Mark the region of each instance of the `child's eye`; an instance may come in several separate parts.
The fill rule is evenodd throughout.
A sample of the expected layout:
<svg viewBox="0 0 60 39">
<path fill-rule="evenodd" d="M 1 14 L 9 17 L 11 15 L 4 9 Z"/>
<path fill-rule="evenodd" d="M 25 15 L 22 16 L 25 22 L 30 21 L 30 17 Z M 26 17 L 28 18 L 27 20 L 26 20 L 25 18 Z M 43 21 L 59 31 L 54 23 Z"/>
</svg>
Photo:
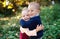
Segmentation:
<svg viewBox="0 0 60 39">
<path fill-rule="evenodd" d="M 29 9 L 28 12 L 30 11 Z"/>
<path fill-rule="evenodd" d="M 28 14 L 27 16 L 29 16 Z"/>
<path fill-rule="evenodd" d="M 26 15 L 22 16 L 25 17 L 25 16 Z"/>
<path fill-rule="evenodd" d="M 33 10 L 30 11 L 33 12 Z"/>
</svg>

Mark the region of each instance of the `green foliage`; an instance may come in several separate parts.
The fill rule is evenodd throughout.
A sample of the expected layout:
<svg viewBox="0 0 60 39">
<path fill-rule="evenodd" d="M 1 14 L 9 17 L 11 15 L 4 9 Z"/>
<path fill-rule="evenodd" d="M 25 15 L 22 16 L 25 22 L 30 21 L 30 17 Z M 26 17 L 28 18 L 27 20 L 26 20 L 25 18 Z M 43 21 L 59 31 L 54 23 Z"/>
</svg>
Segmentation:
<svg viewBox="0 0 60 39">
<path fill-rule="evenodd" d="M 52 5 L 48 7 L 41 7 L 41 11 L 40 16 L 41 14 L 42 23 L 43 23 L 45 28 L 44 31 L 43 39 L 59 39 L 60 37 L 60 8 L 59 7 L 60 5 L 54 4 L 56 5 Z"/>
<path fill-rule="evenodd" d="M 60 37 L 59 33 L 60 35 L 60 27 L 59 29 L 60 25 L 59 26 L 57 25 L 44 25 L 45 27 L 44 32 L 43 39 L 56 39 Z"/>
<path fill-rule="evenodd" d="M 18 21 L 19 20 L 13 19 L 11 20 L 7 20 L 3 21 L 5 20 L 0 20 L 0 39 L 19 39 L 20 27 Z M 10 23 L 12 24 L 9 24 Z M 16 25 L 16 23 L 17 23 L 17 24 Z"/>
<path fill-rule="evenodd" d="M 60 7 L 59 9 L 60 5 L 58 4 L 57 4 L 53 6 L 53 11 L 54 15 L 53 13 L 54 19 L 55 20 L 60 19 Z"/>
<path fill-rule="evenodd" d="M 5 9 L 4 7 L 2 11 L 0 11 L 0 17 L 3 17 L 8 16 L 6 17 L 10 16 L 15 15 L 15 12 L 11 11 L 13 10 L 13 8 L 9 9 L 5 7 Z"/>
<path fill-rule="evenodd" d="M 60 10 L 59 6 L 60 6 L 59 4 L 54 4 L 56 5 L 52 5 L 49 7 L 41 7 L 41 17 L 43 21 L 49 24 L 51 24 L 52 22 L 52 25 L 54 21 L 58 21 L 56 20 L 60 19 Z"/>
<path fill-rule="evenodd" d="M 49 23 L 53 21 L 53 10 L 51 9 L 52 7 L 52 5 L 50 9 L 50 7 L 46 7 L 42 8 L 41 6 L 42 10 L 41 8 L 41 14 L 40 12 L 42 20 L 48 24 L 51 24 Z"/>
<path fill-rule="evenodd" d="M 11 26 L 13 27 L 9 27 L 2 30 L 0 34 L 1 34 L 0 39 L 18 39 L 19 37 L 19 27 L 13 26 L 15 27 Z"/>
<path fill-rule="evenodd" d="M 8 23 L 8 20 L 4 21 L 5 20 L 0 20 L 0 25 L 4 25 Z"/>
</svg>

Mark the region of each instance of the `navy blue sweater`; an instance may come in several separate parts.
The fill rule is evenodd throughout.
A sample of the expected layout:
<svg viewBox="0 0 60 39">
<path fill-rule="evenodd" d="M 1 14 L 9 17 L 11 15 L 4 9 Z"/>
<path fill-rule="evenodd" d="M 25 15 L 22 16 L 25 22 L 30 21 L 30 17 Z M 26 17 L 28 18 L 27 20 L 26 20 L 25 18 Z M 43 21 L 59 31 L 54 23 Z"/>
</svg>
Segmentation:
<svg viewBox="0 0 60 39">
<path fill-rule="evenodd" d="M 29 30 L 33 30 L 36 29 L 37 25 L 43 24 L 41 22 L 40 16 L 36 16 L 32 18 L 28 21 L 24 21 L 22 18 L 20 21 L 20 25 L 24 28 L 29 28 Z M 37 38 L 40 38 L 43 34 L 43 30 L 42 30 L 38 32 L 37 33 Z M 33 37 L 32 35 L 31 37 Z M 35 36 L 34 35 L 34 37 L 35 37 Z"/>
</svg>

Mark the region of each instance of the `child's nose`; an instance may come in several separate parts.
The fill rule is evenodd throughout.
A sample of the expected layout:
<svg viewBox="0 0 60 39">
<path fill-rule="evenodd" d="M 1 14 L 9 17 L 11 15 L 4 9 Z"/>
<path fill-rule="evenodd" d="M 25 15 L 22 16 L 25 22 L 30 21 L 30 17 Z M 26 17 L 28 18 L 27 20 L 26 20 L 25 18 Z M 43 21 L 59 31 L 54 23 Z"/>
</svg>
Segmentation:
<svg viewBox="0 0 60 39">
<path fill-rule="evenodd" d="M 28 12 L 31 13 L 31 11 Z"/>
<path fill-rule="evenodd" d="M 29 14 L 31 13 L 30 11 Z"/>
</svg>

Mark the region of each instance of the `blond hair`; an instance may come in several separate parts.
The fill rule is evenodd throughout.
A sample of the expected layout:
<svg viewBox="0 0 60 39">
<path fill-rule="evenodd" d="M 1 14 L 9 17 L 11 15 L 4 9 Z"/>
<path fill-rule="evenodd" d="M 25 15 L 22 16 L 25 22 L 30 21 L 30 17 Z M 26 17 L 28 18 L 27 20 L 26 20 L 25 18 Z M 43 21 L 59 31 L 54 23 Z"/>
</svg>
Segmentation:
<svg viewBox="0 0 60 39">
<path fill-rule="evenodd" d="M 32 7 L 36 9 L 40 9 L 40 7 L 39 3 L 35 2 L 31 2 L 31 4 L 30 2 L 28 8 Z"/>
<path fill-rule="evenodd" d="M 26 7 L 25 6 L 22 10 L 22 14 L 27 14 L 28 12 L 28 8 Z"/>
</svg>

